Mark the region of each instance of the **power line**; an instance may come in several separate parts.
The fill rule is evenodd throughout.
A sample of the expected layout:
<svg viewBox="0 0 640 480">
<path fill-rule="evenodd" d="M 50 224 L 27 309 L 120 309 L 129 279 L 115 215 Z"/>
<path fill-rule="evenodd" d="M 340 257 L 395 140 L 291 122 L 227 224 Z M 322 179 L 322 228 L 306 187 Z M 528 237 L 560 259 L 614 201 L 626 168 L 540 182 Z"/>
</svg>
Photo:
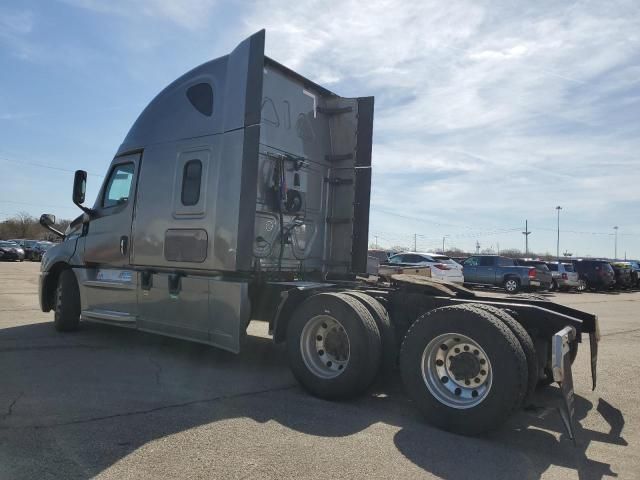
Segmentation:
<svg viewBox="0 0 640 480">
<path fill-rule="evenodd" d="M 25 205 L 39 207 L 47 207 L 67 209 L 71 210 L 72 209 L 76 210 L 76 208 L 68 205 L 66 206 L 55 205 L 40 203 L 21 202 L 19 201 L 6 200 L 0 199 L 0 204 L 3 203 L 12 204 Z"/>
<path fill-rule="evenodd" d="M 75 173 L 75 170 L 65 169 L 67 168 L 58 167 L 50 165 L 27 161 L 23 161 L 12 159 L 2 156 L 0 156 L 0 161 L 3 161 L 20 165 L 27 165 L 36 167 L 41 168 L 45 168 L 62 172 Z M 91 173 L 87 173 L 89 175 L 102 178 L 105 176 Z"/>
</svg>

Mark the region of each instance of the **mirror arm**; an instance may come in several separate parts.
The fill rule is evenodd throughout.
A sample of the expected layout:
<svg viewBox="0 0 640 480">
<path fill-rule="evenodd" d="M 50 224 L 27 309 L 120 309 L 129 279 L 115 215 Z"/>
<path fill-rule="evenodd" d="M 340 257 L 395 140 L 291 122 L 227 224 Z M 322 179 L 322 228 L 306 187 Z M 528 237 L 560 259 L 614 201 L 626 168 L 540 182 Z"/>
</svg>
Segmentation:
<svg viewBox="0 0 640 480">
<path fill-rule="evenodd" d="M 63 239 L 63 241 L 66 237 L 64 233 L 51 226 L 46 224 L 42 222 L 40 222 L 40 225 L 52 232 Z"/>
<path fill-rule="evenodd" d="M 89 208 L 82 205 L 74 202 L 74 204 L 82 210 L 85 214 L 89 216 L 89 219 L 93 217 L 95 212 L 92 208 Z"/>
</svg>

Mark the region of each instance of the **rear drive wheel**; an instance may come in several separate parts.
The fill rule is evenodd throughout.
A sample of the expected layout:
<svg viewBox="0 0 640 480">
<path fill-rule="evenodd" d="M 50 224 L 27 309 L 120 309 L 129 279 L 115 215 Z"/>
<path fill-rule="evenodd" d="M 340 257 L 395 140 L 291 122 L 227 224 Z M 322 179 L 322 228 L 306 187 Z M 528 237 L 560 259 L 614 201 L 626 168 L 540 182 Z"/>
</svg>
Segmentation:
<svg viewBox="0 0 640 480">
<path fill-rule="evenodd" d="M 505 280 L 504 284 L 504 288 L 506 292 L 510 294 L 514 294 L 518 292 L 520 289 L 520 282 L 517 278 L 513 277 L 510 277 Z"/>
<path fill-rule="evenodd" d="M 314 295 L 303 302 L 294 312 L 287 328 L 287 351 L 291 370 L 303 387 L 316 396 L 328 399 L 348 398 L 360 394 L 369 387 L 378 371 L 381 357 L 381 345 L 380 334 L 373 317 L 359 300 L 341 293 L 322 293 Z"/>
<path fill-rule="evenodd" d="M 75 275 L 71 269 L 61 271 L 58 281 L 54 314 L 54 326 L 59 331 L 67 332 L 76 330 L 79 325 L 81 309 L 79 291 L 77 281 Z"/>
<path fill-rule="evenodd" d="M 475 434 L 498 428 L 519 405 L 527 389 L 527 361 L 517 338 L 506 325 L 489 312 L 465 304 L 434 309 L 421 316 L 410 328 L 403 342 L 400 357 L 401 374 L 405 388 L 429 422 L 440 428 L 460 434 Z"/>
<path fill-rule="evenodd" d="M 390 374 L 397 365 L 398 349 L 395 330 L 391 324 L 389 314 L 383 305 L 377 300 L 370 295 L 363 292 L 355 291 L 346 291 L 345 294 L 359 300 L 367 309 L 372 316 L 380 333 L 382 353 L 381 354 L 381 372 L 385 375 Z"/>
<path fill-rule="evenodd" d="M 528 378 L 527 386 L 521 404 L 525 406 L 527 405 L 537 385 L 538 377 L 538 358 L 532 338 L 523 326 L 510 314 L 506 311 L 491 305 L 481 304 L 473 304 L 473 307 L 486 311 L 492 314 L 505 324 L 517 338 L 525 356 L 527 362 Z"/>
</svg>

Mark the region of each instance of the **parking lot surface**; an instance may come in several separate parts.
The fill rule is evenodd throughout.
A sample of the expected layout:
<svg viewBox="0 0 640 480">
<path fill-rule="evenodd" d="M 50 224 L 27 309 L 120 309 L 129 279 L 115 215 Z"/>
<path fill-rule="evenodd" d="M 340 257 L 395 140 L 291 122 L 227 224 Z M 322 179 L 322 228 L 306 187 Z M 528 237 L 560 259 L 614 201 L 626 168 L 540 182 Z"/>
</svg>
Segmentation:
<svg viewBox="0 0 640 480">
<path fill-rule="evenodd" d="M 244 353 L 236 356 L 207 346 L 84 322 L 80 331 L 64 335 L 53 330 L 52 315 L 39 311 L 37 296 L 38 263 L 0 263 L 0 479 L 93 478 L 422 478 L 561 479 L 640 478 L 640 292 L 564 294 L 548 295 L 552 300 L 599 315 L 601 330 L 598 389 L 591 391 L 588 348 L 581 346 L 574 368 L 578 430 L 577 447 L 565 436 L 554 402 L 559 399 L 555 386 L 539 391 L 534 400 L 537 408 L 516 415 L 498 431 L 478 438 L 465 438 L 427 426 L 404 395 L 398 378 L 378 384 L 366 396 L 352 401 L 333 403 L 313 398 L 300 389 L 288 370 L 283 348 L 270 343 L 264 324 L 253 323 Z"/>
</svg>

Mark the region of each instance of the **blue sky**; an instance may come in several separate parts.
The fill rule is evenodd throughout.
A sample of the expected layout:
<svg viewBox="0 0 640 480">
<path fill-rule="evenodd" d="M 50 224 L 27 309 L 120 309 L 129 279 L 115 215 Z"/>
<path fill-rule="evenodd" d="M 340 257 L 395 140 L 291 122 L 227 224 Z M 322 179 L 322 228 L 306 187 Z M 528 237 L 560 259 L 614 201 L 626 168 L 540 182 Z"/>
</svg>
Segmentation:
<svg viewBox="0 0 640 480">
<path fill-rule="evenodd" d="M 0 2 L 0 220 L 21 210 L 37 215 L 45 211 L 69 218 L 80 212 L 70 202 L 72 171 L 80 167 L 90 172 L 88 198 L 93 198 L 109 162 L 139 112 L 166 84 L 198 64 L 229 52 L 244 36 L 266 27 L 268 55 L 344 96 L 376 95 L 373 160 L 374 174 L 370 236 L 383 246 L 412 245 L 415 233 L 419 250 L 438 248 L 446 235 L 446 245 L 472 250 L 478 240 L 483 248 L 524 248 L 524 220 L 529 219 L 530 247 L 537 251 L 556 251 L 556 205 L 561 205 L 561 249 L 579 255 L 614 256 L 613 225 L 619 226 L 618 255 L 640 258 L 640 7 L 636 2 L 460 2 L 418 1 L 231 2 L 196 0 L 99 1 L 95 0 L 37 1 Z"/>
</svg>

